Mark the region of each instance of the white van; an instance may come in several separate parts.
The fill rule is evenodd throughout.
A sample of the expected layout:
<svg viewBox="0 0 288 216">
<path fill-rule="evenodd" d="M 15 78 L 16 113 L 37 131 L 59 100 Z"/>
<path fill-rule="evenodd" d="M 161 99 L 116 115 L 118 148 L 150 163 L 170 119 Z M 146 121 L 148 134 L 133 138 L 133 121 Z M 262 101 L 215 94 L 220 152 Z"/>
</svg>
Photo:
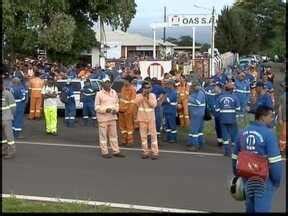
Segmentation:
<svg viewBox="0 0 288 216">
<path fill-rule="evenodd" d="M 77 109 L 81 109 L 83 108 L 83 104 L 84 103 L 80 102 L 80 91 L 84 86 L 84 80 L 77 79 L 74 79 L 70 80 L 71 84 L 73 87 L 75 96 L 76 108 Z M 57 108 L 60 109 L 65 109 L 65 104 L 61 102 L 61 101 L 59 96 L 62 90 L 62 89 L 66 84 L 67 80 L 66 79 L 64 80 L 58 80 L 56 83 L 59 93 L 57 97 Z M 90 79 L 92 86 L 96 91 L 100 91 L 102 87 L 101 86 L 101 80 L 95 79 Z"/>
</svg>

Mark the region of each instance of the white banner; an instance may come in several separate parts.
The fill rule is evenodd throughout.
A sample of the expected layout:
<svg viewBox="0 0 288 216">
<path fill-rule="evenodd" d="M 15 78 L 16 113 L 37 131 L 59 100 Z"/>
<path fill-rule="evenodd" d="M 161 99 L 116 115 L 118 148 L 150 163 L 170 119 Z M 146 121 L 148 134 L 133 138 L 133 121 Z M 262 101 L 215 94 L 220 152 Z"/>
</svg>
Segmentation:
<svg viewBox="0 0 288 216">
<path fill-rule="evenodd" d="M 172 15 L 168 16 L 168 22 L 169 26 L 173 27 L 173 26 L 177 27 L 178 26 L 212 26 L 212 15 Z M 215 23 L 216 21 L 216 15 L 215 18 Z"/>
<path fill-rule="evenodd" d="M 106 42 L 106 44 L 108 47 L 106 49 L 107 53 L 106 51 L 106 58 L 111 59 L 115 58 L 116 59 L 121 58 L 121 47 L 122 43 L 120 42 Z"/>
<path fill-rule="evenodd" d="M 152 78 L 155 77 L 158 79 L 163 79 L 164 73 L 167 73 L 171 71 L 172 67 L 172 62 L 170 61 L 140 61 L 139 64 L 141 75 L 143 79 L 149 76 L 150 77 Z"/>
</svg>

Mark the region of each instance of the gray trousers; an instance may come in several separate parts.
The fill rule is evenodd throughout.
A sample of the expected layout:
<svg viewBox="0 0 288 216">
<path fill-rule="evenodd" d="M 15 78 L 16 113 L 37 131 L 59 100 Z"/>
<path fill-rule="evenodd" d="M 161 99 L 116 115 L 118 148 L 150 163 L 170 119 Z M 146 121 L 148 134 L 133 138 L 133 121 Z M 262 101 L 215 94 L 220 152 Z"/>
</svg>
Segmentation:
<svg viewBox="0 0 288 216">
<path fill-rule="evenodd" d="M 12 120 L 2 120 L 2 144 L 6 143 L 10 145 L 11 145 L 15 144 L 13 131 L 12 128 Z"/>
</svg>

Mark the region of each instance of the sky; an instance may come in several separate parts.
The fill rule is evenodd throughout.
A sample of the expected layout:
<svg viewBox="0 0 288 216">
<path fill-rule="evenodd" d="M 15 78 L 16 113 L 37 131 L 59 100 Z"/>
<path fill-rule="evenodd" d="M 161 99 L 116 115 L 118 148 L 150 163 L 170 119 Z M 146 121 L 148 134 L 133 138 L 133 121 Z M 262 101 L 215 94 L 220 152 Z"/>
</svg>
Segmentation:
<svg viewBox="0 0 288 216">
<path fill-rule="evenodd" d="M 149 25 L 154 22 L 163 22 L 164 10 L 164 6 L 168 7 L 166 11 L 167 15 L 178 14 L 211 14 L 212 8 L 214 5 L 216 14 L 221 14 L 221 9 L 225 6 L 232 6 L 235 0 L 135 0 L 137 5 L 136 11 L 137 10 L 136 14 L 129 27 L 128 32 L 135 32 L 149 37 L 153 37 L 153 33 Z M 211 39 L 211 27 L 198 27 L 195 31 L 196 42 L 200 42 L 202 43 L 206 42 L 210 43 Z M 188 35 L 192 36 L 192 28 L 187 27 L 183 28 L 170 28 L 166 30 L 166 37 L 175 37 L 177 38 L 183 35 Z M 158 29 L 156 33 L 157 40 L 163 37 L 163 29 Z M 194 5 L 194 4 L 201 7 L 205 7 L 207 9 L 197 8 Z"/>
</svg>

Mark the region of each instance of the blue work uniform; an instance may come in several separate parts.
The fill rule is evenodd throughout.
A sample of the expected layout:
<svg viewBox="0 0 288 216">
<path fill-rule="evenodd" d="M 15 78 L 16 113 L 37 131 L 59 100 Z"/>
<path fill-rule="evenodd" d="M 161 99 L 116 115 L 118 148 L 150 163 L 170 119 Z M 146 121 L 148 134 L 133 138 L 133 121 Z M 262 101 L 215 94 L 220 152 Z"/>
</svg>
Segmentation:
<svg viewBox="0 0 288 216">
<path fill-rule="evenodd" d="M 219 94 L 218 95 L 215 91 L 215 86 L 213 85 L 209 85 L 209 86 L 205 88 L 205 89 L 206 100 L 207 106 L 210 112 L 214 117 L 216 133 L 217 137 L 217 141 L 219 144 L 223 143 L 222 132 L 221 133 L 220 117 L 219 113 L 215 111 L 215 107 L 217 100 L 217 99 L 221 93 Z"/>
<path fill-rule="evenodd" d="M 267 81 L 263 83 L 264 85 L 264 89 L 267 89 L 268 92 L 273 92 L 274 91 L 273 87 L 273 83 L 271 81 Z"/>
<path fill-rule="evenodd" d="M 218 98 L 215 107 L 215 111 L 219 113 L 221 128 L 223 139 L 224 154 L 225 156 L 229 156 L 231 152 L 230 153 L 229 139 L 230 137 L 233 146 L 235 143 L 236 138 L 238 131 L 236 117 L 236 112 L 241 110 L 240 109 L 240 103 L 237 97 L 232 92 L 224 91 Z"/>
<path fill-rule="evenodd" d="M 69 70 L 68 68 L 67 74 L 67 78 L 70 79 L 76 79 L 77 77 L 76 69 L 74 68 L 70 68 Z"/>
<path fill-rule="evenodd" d="M 90 86 L 84 86 L 82 90 L 81 91 L 81 102 L 83 102 L 83 108 L 82 112 L 84 124 L 86 126 L 88 125 L 88 121 L 89 117 L 90 116 L 93 122 L 93 126 L 95 126 L 96 117 L 95 104 L 95 100 L 96 90 L 94 89 Z"/>
<path fill-rule="evenodd" d="M 235 81 L 235 89 L 234 91 L 239 100 L 240 104 L 240 112 L 239 116 L 242 117 L 244 117 L 245 112 L 245 108 L 246 108 L 250 99 L 250 82 L 246 79 L 241 80 L 237 79 Z"/>
<path fill-rule="evenodd" d="M 67 85 L 61 90 L 66 92 L 68 99 L 67 103 L 65 103 L 65 122 L 67 127 L 74 127 L 76 112 L 76 106 L 74 90 L 73 91 L 72 85 Z"/>
<path fill-rule="evenodd" d="M 227 74 L 221 73 L 219 74 L 217 74 L 211 77 L 215 83 L 220 83 L 221 85 L 225 85 L 229 80 L 227 76 L 225 75 Z"/>
<path fill-rule="evenodd" d="M 238 153 L 242 150 L 249 151 L 267 158 L 269 163 L 269 176 L 264 183 L 262 182 L 250 179 L 248 180 L 244 178 L 244 183 L 246 202 L 245 200 L 246 210 L 247 213 L 265 212 L 271 212 L 272 208 L 272 204 L 273 196 L 280 184 L 282 176 L 283 162 L 281 161 L 281 157 L 279 148 L 275 133 L 267 126 L 263 123 L 257 122 L 252 122 L 249 126 L 244 129 L 238 136 L 236 144 L 233 148 L 232 157 L 232 163 L 234 175 L 237 175 L 236 170 L 236 166 L 238 157 Z"/>
<path fill-rule="evenodd" d="M 199 149 L 203 144 L 203 134 L 204 118 L 205 112 L 206 100 L 205 93 L 203 89 L 199 89 L 191 93 L 188 99 L 188 104 L 189 116 L 191 120 L 190 123 L 190 132 L 188 135 L 188 145 L 192 145 Z"/>
<path fill-rule="evenodd" d="M 272 99 L 270 94 L 266 92 L 266 93 L 263 94 L 257 97 L 255 110 L 254 111 L 260 106 L 264 106 L 269 107 L 273 109 L 273 104 Z"/>
<path fill-rule="evenodd" d="M 157 106 L 156 106 L 155 110 L 156 124 L 157 135 L 160 135 L 161 131 L 162 121 L 163 113 L 163 109 L 161 105 Z M 165 89 L 164 91 L 163 87 L 158 84 L 152 84 L 152 93 L 154 93 L 158 102 L 160 95 L 165 94 Z"/>
<path fill-rule="evenodd" d="M 25 89 L 22 84 L 16 85 L 18 86 L 12 85 L 12 86 L 10 90 L 13 95 L 15 99 L 16 105 L 16 110 L 14 114 L 13 122 L 12 123 L 12 127 L 14 134 L 14 136 L 17 138 L 19 136 L 23 129 L 24 119 L 24 115 L 26 104 L 26 94 Z"/>
<path fill-rule="evenodd" d="M 163 103 L 163 112 L 165 120 L 165 127 L 166 137 L 168 142 L 176 142 L 177 135 L 176 124 L 176 116 L 177 108 L 176 110 L 177 104 L 177 93 L 175 89 L 166 88 L 165 90 L 166 92 L 166 98 Z"/>
</svg>

